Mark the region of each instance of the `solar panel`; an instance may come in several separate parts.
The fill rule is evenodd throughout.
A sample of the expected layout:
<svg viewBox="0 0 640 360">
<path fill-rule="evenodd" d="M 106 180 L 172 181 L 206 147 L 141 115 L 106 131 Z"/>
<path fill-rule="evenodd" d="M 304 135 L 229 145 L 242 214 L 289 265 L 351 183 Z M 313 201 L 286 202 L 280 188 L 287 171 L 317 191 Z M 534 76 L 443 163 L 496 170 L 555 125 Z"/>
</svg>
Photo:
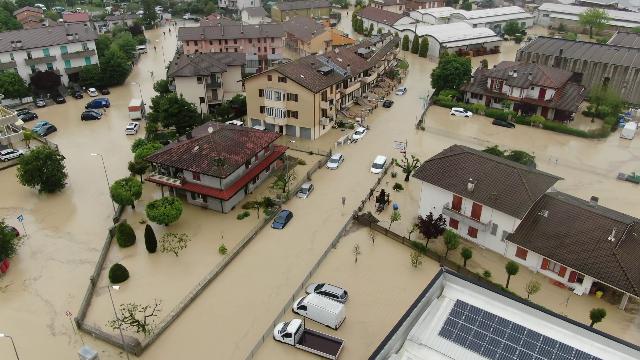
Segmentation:
<svg viewBox="0 0 640 360">
<path fill-rule="evenodd" d="M 497 360 L 602 360 L 599 358 L 518 324 L 457 299 L 453 307 L 439 332 L 439 336 L 467 349 L 488 359 Z"/>
</svg>

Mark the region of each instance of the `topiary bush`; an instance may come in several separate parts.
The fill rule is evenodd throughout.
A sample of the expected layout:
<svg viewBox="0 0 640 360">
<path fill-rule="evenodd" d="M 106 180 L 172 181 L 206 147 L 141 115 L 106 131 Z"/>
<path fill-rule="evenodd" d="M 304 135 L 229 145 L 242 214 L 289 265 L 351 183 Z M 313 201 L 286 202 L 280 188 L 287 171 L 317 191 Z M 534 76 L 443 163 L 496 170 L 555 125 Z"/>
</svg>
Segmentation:
<svg viewBox="0 0 640 360">
<path fill-rule="evenodd" d="M 145 246 L 148 252 L 151 253 L 155 253 L 157 249 L 157 240 L 154 232 L 152 227 L 148 224 L 147 224 L 145 228 L 144 236 L 145 242 Z"/>
<path fill-rule="evenodd" d="M 395 191 L 400 191 L 404 190 L 404 189 L 403 185 L 397 182 L 393 185 L 392 189 Z"/>
<path fill-rule="evenodd" d="M 120 247 L 125 248 L 134 245 L 136 241 L 136 236 L 134 231 L 132 227 L 125 221 L 117 225 L 116 230 L 116 238 L 117 242 Z"/>
<path fill-rule="evenodd" d="M 237 216 L 237 220 L 243 220 L 245 218 L 250 216 L 250 212 L 248 211 L 244 211 L 240 213 Z"/>
<path fill-rule="evenodd" d="M 122 265 L 118 263 L 115 263 L 110 267 L 109 274 L 108 274 L 110 282 L 113 284 L 117 284 L 121 283 L 125 281 L 129 278 L 129 273 L 125 266 Z"/>
</svg>

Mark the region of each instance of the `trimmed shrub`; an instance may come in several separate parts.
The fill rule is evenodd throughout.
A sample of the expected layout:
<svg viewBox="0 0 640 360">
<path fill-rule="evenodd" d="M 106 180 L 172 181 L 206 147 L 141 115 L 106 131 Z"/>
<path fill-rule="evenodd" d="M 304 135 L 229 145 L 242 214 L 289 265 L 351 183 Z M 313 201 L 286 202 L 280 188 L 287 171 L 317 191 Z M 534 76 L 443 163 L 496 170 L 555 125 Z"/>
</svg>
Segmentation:
<svg viewBox="0 0 640 360">
<path fill-rule="evenodd" d="M 127 280 L 130 276 L 128 271 L 125 266 L 122 265 L 118 263 L 115 263 L 110 267 L 108 276 L 111 283 L 114 284 L 118 284 L 123 282 Z"/>
<path fill-rule="evenodd" d="M 395 191 L 400 191 L 404 190 L 404 189 L 403 185 L 397 182 L 393 185 L 392 189 Z"/>
<path fill-rule="evenodd" d="M 144 236 L 145 242 L 145 246 L 148 252 L 151 253 L 155 253 L 157 249 L 157 240 L 154 232 L 152 227 L 148 224 L 147 224 L 145 228 Z"/>
<path fill-rule="evenodd" d="M 121 248 L 125 248 L 134 245 L 136 241 L 136 236 L 134 231 L 132 227 L 125 221 L 117 225 L 116 230 L 116 239 L 118 244 Z"/>
<path fill-rule="evenodd" d="M 224 244 L 221 244 L 218 249 L 219 254 L 222 255 L 226 255 L 228 252 L 228 250 Z"/>
<path fill-rule="evenodd" d="M 485 116 L 495 119 L 500 120 L 507 121 L 509 118 L 509 112 L 497 109 L 489 108 L 484 111 Z"/>
<path fill-rule="evenodd" d="M 237 220 L 242 220 L 250 216 L 250 212 L 248 211 L 243 211 L 237 215 Z"/>
<path fill-rule="evenodd" d="M 305 165 L 307 164 L 305 160 L 303 159 L 298 159 L 297 162 L 298 165 Z"/>
</svg>

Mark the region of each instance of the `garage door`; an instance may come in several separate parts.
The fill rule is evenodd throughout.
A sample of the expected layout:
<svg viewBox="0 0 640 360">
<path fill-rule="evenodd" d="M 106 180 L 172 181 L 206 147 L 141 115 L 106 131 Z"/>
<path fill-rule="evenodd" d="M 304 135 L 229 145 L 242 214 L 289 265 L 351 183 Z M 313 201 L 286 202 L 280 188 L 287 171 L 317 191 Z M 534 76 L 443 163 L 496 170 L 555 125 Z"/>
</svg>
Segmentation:
<svg viewBox="0 0 640 360">
<path fill-rule="evenodd" d="M 262 124 L 261 120 L 259 119 L 251 118 L 251 126 L 253 127 L 257 126 L 261 126 Z"/>
<path fill-rule="evenodd" d="M 297 131 L 297 127 L 294 125 L 286 125 L 286 135 L 292 136 L 295 137 L 297 136 L 296 129 Z"/>
<path fill-rule="evenodd" d="M 275 131 L 275 125 L 271 123 L 265 122 L 264 125 L 266 130 L 271 131 Z"/>
<path fill-rule="evenodd" d="M 310 139 L 312 138 L 311 133 L 311 129 L 309 128 L 304 127 L 300 127 L 300 137 L 304 139 Z"/>
</svg>

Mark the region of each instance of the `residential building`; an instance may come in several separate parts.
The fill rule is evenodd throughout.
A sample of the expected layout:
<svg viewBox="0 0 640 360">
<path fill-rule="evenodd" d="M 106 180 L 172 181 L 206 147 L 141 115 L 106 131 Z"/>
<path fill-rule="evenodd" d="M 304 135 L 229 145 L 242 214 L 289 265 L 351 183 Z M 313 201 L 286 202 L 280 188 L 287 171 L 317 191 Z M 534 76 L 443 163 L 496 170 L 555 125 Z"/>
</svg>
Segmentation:
<svg viewBox="0 0 640 360">
<path fill-rule="evenodd" d="M 271 24 L 247 25 L 226 25 L 222 24 L 215 26 L 181 27 L 178 31 L 178 39 L 182 44 L 182 51 L 187 55 L 196 53 L 219 52 L 232 52 L 245 53 L 247 57 L 247 65 L 245 69 L 246 73 L 253 73 L 263 71 L 282 59 L 282 53 L 285 35 L 282 24 L 278 23 Z"/>
<path fill-rule="evenodd" d="M 621 46 L 626 47 L 636 48 L 636 49 L 640 48 L 640 33 L 631 32 L 617 31 L 609 40 L 607 43 L 609 45 Z"/>
<path fill-rule="evenodd" d="M 168 187 L 173 194 L 185 197 L 188 203 L 225 213 L 230 211 L 248 194 L 261 184 L 276 167 L 276 163 L 285 153 L 286 147 L 273 144 L 281 136 L 276 133 L 239 126 L 211 122 L 194 129 L 188 137 L 166 146 L 145 159 L 153 164 L 156 171 L 147 177 L 147 180 L 160 185 L 164 195 L 164 187 Z"/>
<path fill-rule="evenodd" d="M 65 23 L 86 22 L 87 22 L 91 21 L 91 17 L 90 13 L 86 12 L 80 12 L 74 13 L 70 12 L 66 12 L 62 14 L 62 18 Z"/>
<path fill-rule="evenodd" d="M 369 5 L 369 6 L 383 10 L 393 12 L 399 14 L 403 14 L 406 9 L 406 0 L 372 0 Z"/>
<path fill-rule="evenodd" d="M 640 348 L 637 346 L 537 305 L 464 276 L 443 267 L 431 281 L 395 325 L 369 358 L 371 360 L 431 360 L 532 359 L 601 359 L 630 360 L 640 358 Z"/>
<path fill-rule="evenodd" d="M 14 124 L 20 120 L 18 118 L 14 112 L 0 105 L 0 148 L 3 148 L 3 146 L 13 146 L 13 144 L 18 144 L 23 139 L 22 130 Z"/>
<path fill-rule="evenodd" d="M 222 8 L 233 10 L 242 10 L 246 8 L 258 7 L 262 6 L 261 0 L 219 0 L 218 5 L 221 9 Z"/>
<path fill-rule="evenodd" d="M 79 73 L 84 66 L 98 64 L 98 57 L 96 52 L 95 41 L 98 35 L 89 23 L 70 23 L 51 26 L 3 32 L 0 41 L 0 70 L 14 69 L 26 82 L 30 82 L 30 76 L 39 71 L 53 71 L 60 76 L 63 84 L 67 85 L 69 81 L 78 81 Z"/>
<path fill-rule="evenodd" d="M 502 34 L 503 28 L 506 23 L 510 21 L 515 21 L 519 23 L 521 27 L 526 28 L 533 26 L 534 22 L 534 16 L 517 6 L 507 6 L 507 7 L 473 10 L 472 11 L 458 10 L 450 15 L 449 20 L 450 23 L 457 22 L 465 22 L 475 27 L 484 27 L 489 28 L 498 34 Z"/>
<path fill-rule="evenodd" d="M 436 216 L 442 214 L 447 220 L 447 227 L 472 242 L 506 256 L 507 244 L 505 240 L 509 234 L 513 233 L 534 203 L 561 178 L 544 172 L 461 145 L 453 145 L 425 161 L 412 176 L 421 181 L 421 191 L 419 209 L 419 214 L 424 216 L 431 212 Z"/>
<path fill-rule="evenodd" d="M 23 29 L 29 29 L 43 26 L 43 24 L 46 26 L 44 15 L 44 11 L 37 7 L 27 6 L 14 11 L 13 16 L 23 25 Z"/>
<path fill-rule="evenodd" d="M 406 10 L 409 11 L 424 9 L 444 7 L 446 2 L 443 0 L 406 0 Z"/>
<path fill-rule="evenodd" d="M 246 55 L 242 53 L 212 52 L 208 53 L 197 53 L 189 55 L 178 53 L 170 63 L 166 77 L 171 80 L 175 88 L 176 93 L 181 95 L 196 106 L 202 113 L 210 113 L 216 106 L 242 92 L 242 81 L 243 71 L 246 61 Z"/>
<path fill-rule="evenodd" d="M 583 32 L 586 28 L 579 23 L 579 15 L 592 7 L 588 7 L 549 3 L 544 3 L 534 12 L 535 20 L 537 24 L 547 27 L 551 26 L 558 27 L 561 23 L 568 29 L 572 31 Z M 630 30 L 636 27 L 640 26 L 640 13 L 636 12 L 604 9 L 610 18 L 606 27 L 607 31 L 626 30 Z"/>
<path fill-rule="evenodd" d="M 562 121 L 571 121 L 586 95 L 585 88 L 574 81 L 574 76 L 572 72 L 533 63 L 532 64 L 519 62 L 504 61 L 489 69 L 479 67 L 475 72 L 471 82 L 462 86 L 460 90 L 464 92 L 465 101 L 472 103 L 481 103 L 489 107 L 503 108 L 505 100 L 512 102 L 511 110 L 526 115 L 539 115 L 547 119 Z"/>
<path fill-rule="evenodd" d="M 243 23 L 248 24 L 260 24 L 267 23 L 271 22 L 271 19 L 266 11 L 263 7 L 248 7 L 241 10 L 241 18 Z"/>
<path fill-rule="evenodd" d="M 315 18 L 328 17 L 331 13 L 331 4 L 329 0 L 301 0 L 297 1 L 287 1 L 274 4 L 271 8 L 271 17 L 274 21 L 283 22 L 296 16 L 305 16 Z"/>
<path fill-rule="evenodd" d="M 301 16 L 297 16 L 283 23 L 286 35 L 285 46 L 293 51 L 299 57 L 306 56 L 312 54 L 321 54 L 332 50 L 337 47 L 354 44 L 355 40 L 350 38 L 345 34 L 338 30 L 327 26 L 308 17 Z"/>
<path fill-rule="evenodd" d="M 605 85 L 615 90 L 624 101 L 640 105 L 640 48 L 580 41 L 572 41 L 561 39 L 545 37 L 538 37 L 518 50 L 516 60 L 521 62 L 534 63 L 573 72 L 576 80 L 582 84 L 588 91 L 595 86 Z"/>
<path fill-rule="evenodd" d="M 295 137 L 307 139 L 316 139 L 329 131 L 341 109 L 347 108 L 376 84 L 386 71 L 395 66 L 398 49 L 399 39 L 390 33 L 370 38 L 354 45 L 336 49 L 321 55 L 310 55 L 245 79 L 245 87 L 247 99 L 247 109 L 250 126 L 263 126 L 268 130 Z"/>
<path fill-rule="evenodd" d="M 415 20 L 409 17 L 393 12 L 370 6 L 364 8 L 356 14 L 363 22 L 363 28 L 367 29 L 372 28 L 374 34 L 378 33 L 378 29 L 382 29 L 382 32 L 395 32 L 394 27 L 400 25 L 414 24 Z"/>
<path fill-rule="evenodd" d="M 449 22 L 449 18 L 452 14 L 458 10 L 451 7 L 437 7 L 435 8 L 418 9 L 410 12 L 409 15 L 412 18 L 418 21 L 426 23 L 432 25 L 441 24 L 445 24 Z"/>
<path fill-rule="evenodd" d="M 135 14 L 120 14 L 118 15 L 109 15 L 105 17 L 105 22 L 104 26 L 107 31 L 112 31 L 115 26 L 121 26 L 128 27 L 132 26 L 137 19 L 140 19 L 140 16 Z"/>
<path fill-rule="evenodd" d="M 217 13 L 214 13 L 200 19 L 200 26 L 208 26 L 229 25 L 238 25 L 242 24 L 242 21 L 237 21 Z"/>
<path fill-rule="evenodd" d="M 624 309 L 630 296 L 636 299 L 640 298 L 640 264 L 636 256 L 640 251 L 640 219 L 616 211 L 599 205 L 597 197 L 592 197 L 589 202 L 561 192 L 549 192 L 539 198 L 523 219 L 513 234 L 507 237 L 507 249 L 506 256 L 550 278 L 557 283 L 569 287 L 578 295 L 593 294 L 597 291 L 618 293 L 623 296 L 619 307 Z"/>
</svg>

